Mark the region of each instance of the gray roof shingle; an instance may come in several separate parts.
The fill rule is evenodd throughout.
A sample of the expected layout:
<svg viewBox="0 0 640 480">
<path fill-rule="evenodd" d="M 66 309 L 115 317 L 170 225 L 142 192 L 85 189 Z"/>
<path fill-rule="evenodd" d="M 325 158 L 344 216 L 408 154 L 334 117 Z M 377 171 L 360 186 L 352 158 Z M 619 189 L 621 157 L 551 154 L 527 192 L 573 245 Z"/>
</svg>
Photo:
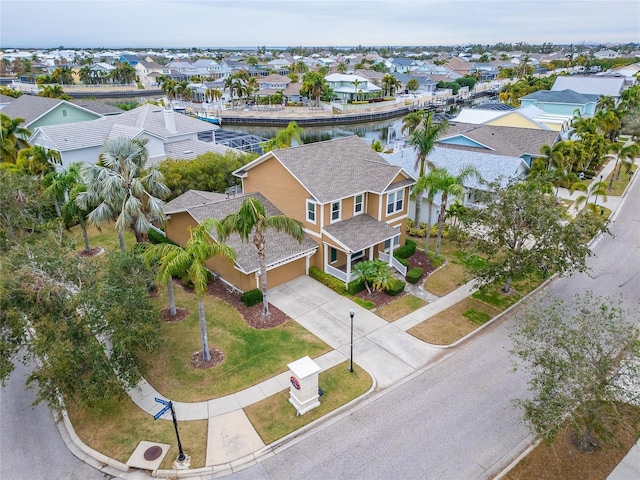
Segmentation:
<svg viewBox="0 0 640 480">
<path fill-rule="evenodd" d="M 318 202 L 325 203 L 348 197 L 363 192 L 383 193 L 398 174 L 402 171 L 399 167 L 390 165 L 357 136 L 352 136 L 277 150 L 270 152 L 290 171 Z M 235 173 L 240 174 L 250 169 L 254 162 L 260 162 L 260 158 Z M 407 184 L 413 184 L 411 179 Z"/>
<path fill-rule="evenodd" d="M 362 214 L 350 218 L 325 227 L 325 231 L 346 247 L 353 253 L 360 251 L 383 242 L 392 238 L 398 234 L 399 230 L 383 222 L 378 221 L 366 214 Z"/>
<path fill-rule="evenodd" d="M 182 212 L 190 208 L 224 200 L 227 198 L 225 194 L 195 190 L 190 190 L 170 201 L 165 204 L 165 214 L 169 215 L 175 213 Z"/>
<path fill-rule="evenodd" d="M 265 250 L 267 266 L 278 263 L 318 248 L 315 241 L 305 234 L 303 241 L 299 243 L 288 234 L 269 228 L 265 234 Z M 188 207 L 181 211 L 186 211 L 199 223 L 208 218 L 213 218 L 220 221 L 229 214 L 237 213 L 243 201 L 249 197 L 256 197 L 264 206 L 266 215 L 270 216 L 283 214 L 261 194 L 256 192 L 248 195 L 242 195 L 221 201 L 216 201 L 198 206 Z M 259 266 L 256 248 L 251 242 L 244 243 L 237 234 L 233 234 L 224 242 L 235 250 L 237 255 L 236 264 L 246 273 L 258 271 Z M 211 231 L 211 236 L 218 241 L 217 232 Z"/>
<path fill-rule="evenodd" d="M 521 98 L 524 99 L 531 99 L 546 102 L 573 104 L 581 104 L 596 103 L 598 100 L 598 95 L 590 94 L 582 94 L 569 89 L 556 91 L 552 90 L 544 90 L 536 91 Z"/>
<path fill-rule="evenodd" d="M 438 146 L 474 151 L 482 151 L 499 155 L 518 157 L 525 155 L 540 156 L 540 146 L 545 145 L 553 145 L 559 137 L 559 132 L 555 131 L 535 129 L 462 123 L 452 123 L 444 134 L 440 137 Z M 441 141 L 460 135 L 464 136 L 488 148 L 464 146 L 447 143 Z"/>
</svg>

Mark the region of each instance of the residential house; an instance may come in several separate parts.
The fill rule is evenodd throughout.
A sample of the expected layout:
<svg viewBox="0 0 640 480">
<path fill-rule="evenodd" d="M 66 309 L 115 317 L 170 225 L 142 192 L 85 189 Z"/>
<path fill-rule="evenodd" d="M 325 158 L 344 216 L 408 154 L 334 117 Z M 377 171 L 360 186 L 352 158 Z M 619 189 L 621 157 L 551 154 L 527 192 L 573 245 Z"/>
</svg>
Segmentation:
<svg viewBox="0 0 640 480">
<path fill-rule="evenodd" d="M 624 90 L 625 82 L 625 77 L 611 77 L 596 75 L 582 76 L 572 75 L 570 76 L 558 76 L 555 81 L 551 89 L 553 91 L 561 91 L 569 89 L 579 93 L 596 95 L 609 96 L 617 100 L 620 98 L 620 94 Z"/>
<path fill-rule="evenodd" d="M 93 162 L 97 160 L 105 140 L 122 136 L 147 140 L 147 148 L 149 155 L 149 164 L 154 164 L 170 156 L 174 158 L 193 158 L 195 154 L 207 151 L 220 152 L 234 150 L 214 143 L 214 130 L 220 128 L 215 125 L 150 104 L 146 104 L 116 116 L 103 116 L 95 120 L 85 121 L 62 125 L 48 125 L 35 128 L 29 140 L 29 143 L 60 151 L 63 169 L 76 162 Z"/>
<path fill-rule="evenodd" d="M 344 102 L 348 100 L 356 100 L 356 98 L 365 98 L 371 94 L 379 96 L 383 94 L 382 89 L 366 78 L 361 76 L 355 75 L 334 73 L 326 76 L 325 80 L 338 99 Z"/>
<path fill-rule="evenodd" d="M 534 105 L 528 105 L 517 108 L 504 104 L 498 104 L 493 103 L 480 105 L 472 108 L 463 108 L 453 120 L 454 122 L 473 124 L 525 128 L 544 130 L 552 130 L 558 132 L 565 132 L 570 128 L 573 117 L 573 113 L 567 114 L 558 114 L 548 113 Z"/>
<path fill-rule="evenodd" d="M 540 151 L 543 145 L 553 145 L 561 139 L 558 131 L 487 125 L 477 125 L 466 123 L 451 122 L 447 130 L 437 141 L 437 146 L 466 150 L 473 152 L 484 153 L 521 158 L 530 167 L 533 159 L 543 157 Z"/>
<path fill-rule="evenodd" d="M 594 53 L 593 56 L 597 59 L 609 59 L 618 58 L 620 55 L 615 51 L 608 49 L 604 49 Z"/>
<path fill-rule="evenodd" d="M 36 128 L 49 125 L 57 125 L 88 121 L 98 119 L 105 115 L 116 115 L 124 112 L 117 108 L 98 101 L 68 101 L 60 99 L 42 97 L 26 94 L 14 99 L 2 109 L 2 113 L 11 118 L 21 118 L 25 121 L 20 125 L 33 132 Z"/>
<path fill-rule="evenodd" d="M 140 60 L 140 59 L 137 55 L 133 54 L 124 54 L 119 57 L 119 62 L 123 63 L 127 63 L 130 65 L 135 67 L 135 66 Z"/>
<path fill-rule="evenodd" d="M 418 66 L 414 59 L 406 58 L 395 58 L 391 60 L 392 70 L 393 72 L 402 73 L 408 73 L 414 69 Z"/>
<path fill-rule="evenodd" d="M 159 78 L 166 75 L 170 75 L 170 69 L 153 61 L 140 60 L 135 66 L 136 74 L 139 82 L 146 88 L 157 87 L 159 86 Z"/>
<path fill-rule="evenodd" d="M 582 94 L 569 89 L 560 91 L 548 90 L 543 90 L 537 91 L 520 98 L 521 104 L 524 107 L 531 105 L 536 106 L 548 114 L 561 115 L 569 115 L 591 116 L 595 114 L 599 96 L 592 94 Z"/>
<path fill-rule="evenodd" d="M 402 168 L 391 166 L 358 137 L 354 136 L 268 152 L 234 173 L 242 179 L 243 194 L 238 196 L 196 191 L 190 191 L 167 203 L 165 229 L 168 238 L 184 246 L 189 237 L 189 229 L 208 218 L 221 220 L 230 213 L 236 213 L 244 200 L 251 195 L 262 202 L 268 216 L 282 214 L 300 220 L 305 228 L 305 238 L 299 243 L 287 234 L 267 229 L 265 246 L 269 289 L 306 273 L 315 266 L 347 283 L 351 278 L 351 263 L 360 259 L 381 258 L 404 271 L 404 267 L 393 257 L 392 251 L 404 239 L 410 186 L 415 182 Z M 208 267 L 222 280 L 243 291 L 261 287 L 261 281 L 256 249 L 252 243 L 243 243 L 237 235 L 233 235 L 225 242 L 237 252 L 235 264 L 216 257 L 208 261 Z M 216 241 L 218 236 L 214 230 L 211 234 Z"/>
<path fill-rule="evenodd" d="M 406 74 L 394 73 L 393 75 L 401 84 L 400 89 L 405 93 L 410 93 L 406 86 L 411 79 L 414 79 L 418 81 L 419 89 L 415 92 L 411 92 L 420 95 L 429 95 L 434 94 L 437 88 L 437 83 L 427 75 L 414 73 L 410 74 Z"/>
<path fill-rule="evenodd" d="M 505 186 L 510 179 L 524 179 L 529 168 L 525 161 L 519 157 L 506 156 L 437 146 L 431 150 L 427 159 L 437 168 L 443 168 L 456 177 L 464 167 L 473 166 L 479 173 L 481 178 L 469 177 L 464 183 L 465 193 L 460 200 L 463 205 L 472 208 L 481 207 L 479 192 L 486 192 L 489 188 L 487 184 L 495 182 Z M 418 172 L 416 168 L 417 154 L 415 148 L 406 148 L 389 154 L 381 153 L 380 155 L 391 164 L 402 168 L 417 178 Z M 429 217 L 429 204 L 428 195 L 424 192 L 419 222 L 428 222 L 432 225 L 437 223 L 442 200 L 442 193 L 435 194 L 431 206 L 431 217 Z M 410 199 L 409 208 L 409 218 L 415 219 L 415 199 Z M 450 206 L 454 199 L 449 199 Z M 427 166 L 427 175 L 429 170 Z"/>
</svg>

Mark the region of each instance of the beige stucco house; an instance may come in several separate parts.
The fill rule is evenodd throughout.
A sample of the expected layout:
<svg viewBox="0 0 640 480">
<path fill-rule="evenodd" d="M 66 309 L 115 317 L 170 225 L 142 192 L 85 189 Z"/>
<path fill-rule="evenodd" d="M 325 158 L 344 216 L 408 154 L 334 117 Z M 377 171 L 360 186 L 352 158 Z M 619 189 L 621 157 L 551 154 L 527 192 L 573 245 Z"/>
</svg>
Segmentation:
<svg viewBox="0 0 640 480">
<path fill-rule="evenodd" d="M 210 217 L 220 220 L 229 213 L 237 211 L 243 199 L 250 194 L 263 201 L 268 215 L 280 213 L 303 222 L 306 235 L 301 245 L 282 232 L 268 232 L 266 248 L 269 289 L 306 273 L 312 265 L 347 283 L 352 279 L 351 272 L 353 262 L 360 259 L 382 259 L 404 274 L 407 269 L 393 257 L 393 250 L 404 241 L 409 201 L 409 189 L 416 182 L 403 168 L 390 165 L 358 137 L 353 136 L 268 152 L 235 172 L 241 180 L 244 194 L 234 197 L 206 192 L 189 192 L 167 204 L 166 234 L 169 238 L 181 244 L 187 243 L 189 227 Z M 238 256 L 235 266 L 222 259 L 212 259 L 209 266 L 220 277 L 243 291 L 260 287 L 260 278 L 255 246 L 233 237 L 227 242 L 236 249 Z"/>
</svg>

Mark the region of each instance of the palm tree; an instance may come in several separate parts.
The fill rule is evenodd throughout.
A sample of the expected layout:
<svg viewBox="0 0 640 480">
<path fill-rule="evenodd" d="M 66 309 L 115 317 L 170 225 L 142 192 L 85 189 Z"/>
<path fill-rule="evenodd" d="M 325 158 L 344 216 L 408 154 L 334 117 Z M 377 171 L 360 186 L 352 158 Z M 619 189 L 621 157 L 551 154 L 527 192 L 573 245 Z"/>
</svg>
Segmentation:
<svg viewBox="0 0 640 480">
<path fill-rule="evenodd" d="M 353 86 L 354 84 L 354 91 L 355 101 L 358 101 L 358 86 L 361 82 L 357 79 L 359 78 L 355 78 L 352 82 L 350 82 Z"/>
<path fill-rule="evenodd" d="M 89 241 L 89 237 L 86 228 L 86 218 L 90 211 L 91 205 L 86 209 L 81 208 L 77 202 L 77 198 L 79 194 L 86 191 L 86 186 L 78 179 L 78 183 L 76 183 L 68 190 L 68 201 L 64 203 L 61 209 L 61 215 L 67 224 L 71 223 L 76 217 L 81 229 L 84 245 L 84 251 L 88 253 L 91 249 Z"/>
<path fill-rule="evenodd" d="M 50 196 L 53 200 L 55 209 L 58 216 L 62 216 L 60 205 L 60 202 L 68 202 L 69 198 L 69 190 L 80 181 L 80 163 L 73 163 L 68 169 L 60 171 L 53 171 L 46 174 L 43 179 L 44 193 Z"/>
<path fill-rule="evenodd" d="M 265 235 L 268 228 L 272 228 L 279 232 L 285 232 L 301 243 L 304 237 L 304 227 L 300 221 L 281 215 L 267 216 L 264 206 L 257 198 L 249 197 L 243 201 L 239 211 L 224 218 L 220 223 L 218 233 L 221 241 L 225 241 L 232 233 L 237 233 L 243 242 L 251 241 L 255 246 L 257 250 L 263 298 L 263 316 L 268 316 L 269 312 L 267 296 L 267 270 L 265 250 Z"/>
<path fill-rule="evenodd" d="M 617 153 L 617 159 L 620 163 L 616 175 L 616 180 L 619 180 L 621 171 L 623 164 L 625 165 L 625 171 L 628 173 L 632 168 L 636 157 L 640 155 L 640 145 L 635 143 L 623 144 L 617 142 L 611 145 L 611 150 Z"/>
<path fill-rule="evenodd" d="M 424 118 L 425 113 L 422 109 L 418 111 L 414 111 L 409 113 L 402 118 L 402 122 L 401 133 L 403 134 L 408 133 L 410 136 L 416 128 L 421 124 Z"/>
<path fill-rule="evenodd" d="M 348 69 L 347 65 L 343 62 L 342 62 L 338 64 L 337 68 L 336 68 L 338 73 L 344 74 L 346 73 Z"/>
<path fill-rule="evenodd" d="M 161 199 L 171 192 L 163 183 L 163 174 L 155 167 L 141 177 L 148 155 L 146 148 L 146 140 L 133 139 L 124 137 L 105 140 L 99 164 L 84 164 L 80 174 L 87 187 L 87 192 L 80 193 L 77 198 L 78 206 L 85 209 L 90 205 L 98 205 L 88 216 L 88 220 L 96 226 L 115 217 L 121 250 L 125 251 L 123 232 L 132 226 L 138 242 L 144 241 L 152 221 L 164 221 L 164 203 Z"/>
<path fill-rule="evenodd" d="M 432 169 L 428 174 L 418 179 L 411 192 L 411 197 L 417 201 L 418 196 L 423 197 L 425 192 L 427 194 L 428 208 L 428 213 L 426 225 L 426 238 L 425 253 L 428 253 L 429 249 L 429 244 L 431 229 L 431 222 L 433 206 L 433 201 L 435 196 L 439 191 L 438 178 L 439 180 L 439 173 L 436 169 Z M 419 227 L 419 222 L 415 224 Z"/>
<path fill-rule="evenodd" d="M 213 101 L 217 102 L 216 103 L 216 113 L 219 114 L 219 102 L 222 97 L 222 92 L 217 88 L 207 88 L 205 91 L 205 98 L 208 103 L 210 103 Z"/>
<path fill-rule="evenodd" d="M 457 176 L 452 175 L 445 169 L 435 169 L 439 171 L 436 181 L 437 189 L 442 193 L 440 212 L 438 218 L 438 228 L 435 255 L 438 259 L 443 228 L 446 215 L 447 204 L 449 196 L 460 198 L 464 195 L 465 190 L 463 185 L 466 180 L 471 177 L 482 179 L 476 167 L 469 165 L 461 169 Z"/>
<path fill-rule="evenodd" d="M 209 272 L 205 264 L 208 259 L 219 255 L 231 261 L 235 261 L 236 255 L 234 250 L 227 245 L 216 243 L 211 238 L 210 231 L 219 224 L 213 219 L 207 219 L 190 232 L 190 238 L 184 248 L 180 246 L 166 243 L 153 245 L 145 253 L 146 258 L 151 262 L 155 258 L 159 259 L 160 265 L 157 276 L 158 282 L 168 284 L 171 314 L 175 316 L 175 302 L 173 296 L 172 276 L 186 272 L 194 286 L 194 290 L 198 303 L 199 320 L 201 335 L 203 360 L 207 362 L 211 360 L 209 348 L 204 305 L 203 300 L 207 290 Z"/>
<path fill-rule="evenodd" d="M 303 95 L 314 98 L 316 107 L 320 105 L 320 97 L 328 90 L 328 86 L 323 76 L 317 72 L 309 72 L 304 75 L 300 93 Z"/>
<path fill-rule="evenodd" d="M 56 84 L 57 85 L 46 85 L 38 94 L 38 96 L 50 98 L 56 98 L 60 99 L 69 100 L 71 97 L 67 96 L 61 86 Z"/>
<path fill-rule="evenodd" d="M 409 140 L 409 144 L 413 146 L 417 154 L 414 168 L 418 171 L 418 180 L 425 175 L 425 167 L 428 155 L 434 147 L 438 138 L 448 127 L 448 123 L 445 121 L 437 123 L 433 122 L 433 113 L 429 112 L 424 118 L 421 128 L 414 129 Z M 419 226 L 422 201 L 422 195 L 416 195 L 415 224 Z"/>
<path fill-rule="evenodd" d="M 585 192 L 575 200 L 576 208 L 580 208 L 580 205 L 584 204 L 583 210 L 588 206 L 590 198 L 595 195 L 596 200 L 595 200 L 594 204 L 597 208 L 597 200 L 600 196 L 605 203 L 607 199 L 607 185 L 605 181 L 599 180 L 601 181 L 596 181 L 587 186 L 579 182 L 573 184 L 570 188 L 571 195 L 577 190 Z"/>
<path fill-rule="evenodd" d="M 4 114 L 0 113 L 0 158 L 2 162 L 16 163 L 18 152 L 22 149 L 31 147 L 26 139 L 32 134 L 29 130 L 19 125 L 24 122 L 24 118 L 11 118 Z"/>
<path fill-rule="evenodd" d="M 38 145 L 34 145 L 29 148 L 21 150 L 18 154 L 16 164 L 24 170 L 38 177 L 42 178 L 46 175 L 55 171 L 56 165 L 61 165 L 61 155 L 57 150 L 47 149 Z"/>
<path fill-rule="evenodd" d="M 382 83 L 385 87 L 388 96 L 393 96 L 397 88 L 401 87 L 401 82 L 394 76 L 390 74 L 386 74 L 382 79 Z"/>
<path fill-rule="evenodd" d="M 304 131 L 295 121 L 291 121 L 285 129 L 279 130 L 276 134 L 276 136 L 265 142 L 261 146 L 264 152 L 282 148 L 287 148 L 291 147 L 294 139 L 299 146 L 303 143 L 302 138 Z"/>
</svg>

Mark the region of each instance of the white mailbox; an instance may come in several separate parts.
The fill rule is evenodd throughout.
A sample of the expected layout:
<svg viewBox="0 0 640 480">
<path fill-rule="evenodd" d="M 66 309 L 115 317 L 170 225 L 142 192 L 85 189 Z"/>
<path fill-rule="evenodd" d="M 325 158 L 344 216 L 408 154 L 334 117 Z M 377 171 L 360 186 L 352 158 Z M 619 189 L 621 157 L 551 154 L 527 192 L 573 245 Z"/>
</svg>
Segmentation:
<svg viewBox="0 0 640 480">
<path fill-rule="evenodd" d="M 320 405 L 318 387 L 318 373 L 322 370 L 310 357 L 306 356 L 287 365 L 290 370 L 290 393 L 289 402 L 297 409 L 297 415 L 301 415 Z"/>
</svg>

